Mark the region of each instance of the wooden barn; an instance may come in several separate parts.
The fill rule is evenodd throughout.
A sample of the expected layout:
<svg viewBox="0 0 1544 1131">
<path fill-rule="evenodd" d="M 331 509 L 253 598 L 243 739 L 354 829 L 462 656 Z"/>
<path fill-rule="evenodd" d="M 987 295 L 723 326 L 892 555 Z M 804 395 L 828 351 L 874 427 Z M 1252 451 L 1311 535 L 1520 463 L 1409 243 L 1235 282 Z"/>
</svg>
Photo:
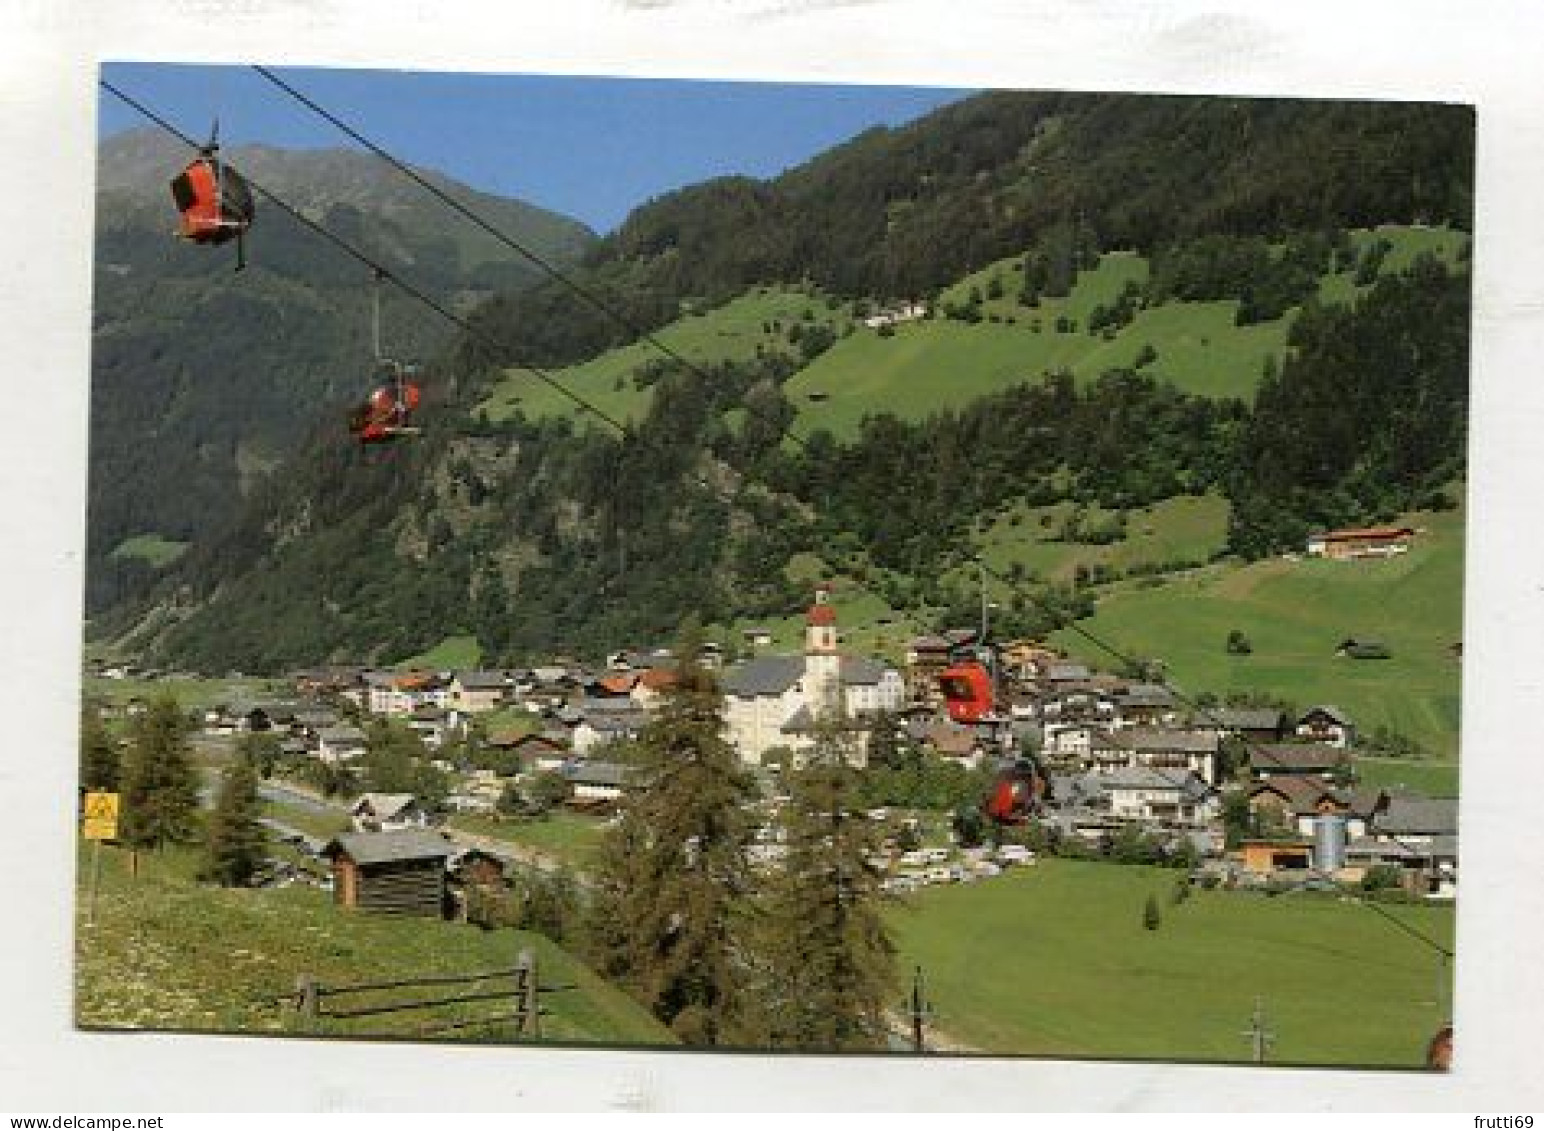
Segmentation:
<svg viewBox="0 0 1544 1131">
<path fill-rule="evenodd" d="M 334 874 L 334 900 L 341 906 L 375 913 L 442 916 L 446 902 L 446 860 L 456 852 L 453 845 L 439 834 L 420 829 L 405 829 L 380 832 L 360 832 L 341 835 L 326 845 L 322 854 L 331 860 Z"/>
</svg>

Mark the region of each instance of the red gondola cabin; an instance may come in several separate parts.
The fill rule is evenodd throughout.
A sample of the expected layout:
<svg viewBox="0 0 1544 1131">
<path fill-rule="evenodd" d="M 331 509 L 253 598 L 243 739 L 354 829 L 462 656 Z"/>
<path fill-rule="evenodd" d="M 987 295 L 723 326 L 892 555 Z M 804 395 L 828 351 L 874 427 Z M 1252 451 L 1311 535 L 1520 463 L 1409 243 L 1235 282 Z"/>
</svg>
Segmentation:
<svg viewBox="0 0 1544 1131">
<path fill-rule="evenodd" d="M 410 426 L 410 415 L 420 402 L 420 389 L 415 383 L 397 382 L 376 388 L 365 402 L 356 409 L 350 419 L 350 429 L 361 444 L 375 444 L 389 442 L 405 435 L 415 434 L 418 430 Z"/>
<path fill-rule="evenodd" d="M 992 677 L 984 665 L 976 662 L 964 662 L 947 667 L 939 676 L 939 685 L 945 699 L 947 711 L 951 719 L 957 723 L 974 724 L 984 721 L 991 715 L 994 707 L 994 693 Z"/>
<path fill-rule="evenodd" d="M 171 183 L 172 195 L 181 215 L 177 235 L 197 243 L 218 245 L 240 237 L 252 224 L 254 213 L 253 198 L 248 185 L 236 170 L 218 159 L 210 149 L 188 164 Z"/>
</svg>

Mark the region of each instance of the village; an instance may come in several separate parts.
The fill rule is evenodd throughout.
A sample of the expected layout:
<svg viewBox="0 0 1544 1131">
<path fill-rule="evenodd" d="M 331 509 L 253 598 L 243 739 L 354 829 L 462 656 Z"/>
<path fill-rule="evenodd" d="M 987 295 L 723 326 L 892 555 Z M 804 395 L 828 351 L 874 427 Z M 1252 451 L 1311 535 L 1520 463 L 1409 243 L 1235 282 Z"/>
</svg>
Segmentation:
<svg viewBox="0 0 1544 1131">
<path fill-rule="evenodd" d="M 1033 641 L 1011 641 L 999 647 L 1003 711 L 971 725 L 950 718 L 939 675 L 981 643 L 977 628 L 911 638 L 901 665 L 846 653 L 829 589 L 822 586 L 806 611 L 804 649 L 788 655 L 771 651 L 770 633 L 750 628 L 732 648 L 748 658 L 727 664 L 724 642 L 704 642 L 700 657 L 723 689 L 725 736 L 760 788 L 753 862 L 770 867 L 783 852 L 774 818 L 784 795 L 782 773 L 800 767 L 824 716 L 844 718 L 856 736 L 853 760 L 876 778 L 899 757 L 948 775 L 944 793 L 873 804 L 866 816 L 884 825 L 883 854 L 870 858 L 888 892 L 987 879 L 1046 855 L 1188 867 L 1194 880 L 1227 888 L 1391 890 L 1419 900 L 1451 901 L 1457 886 L 1457 800 L 1357 782 L 1357 722 L 1331 703 L 1291 713 L 1256 696 L 1249 703 L 1192 703 L 1161 682 L 1102 672 Z M 561 660 L 528 668 L 442 671 L 381 669 L 337 664 L 293 672 L 282 695 L 207 706 L 194 720 L 204 748 L 226 758 L 245 735 L 268 735 L 278 754 L 263 796 L 292 812 L 313 810 L 347 822 L 351 831 L 331 839 L 297 827 L 280 812 L 265 819 L 277 837 L 317 863 L 318 871 L 283 868 L 280 875 L 322 883 L 343 906 L 464 915 L 462 880 L 471 867 L 483 882 L 504 883 L 521 867 L 584 867 L 574 854 L 530 844 L 522 832 L 558 813 L 593 842 L 639 784 L 625 758 L 626 745 L 647 726 L 678 679 L 678 661 L 668 648 L 616 652 L 597 668 Z M 418 755 L 440 784 L 433 797 L 380 788 L 364 773 L 371 727 L 383 720 L 415 737 Z M 1043 793 L 1024 806 L 988 809 L 989 795 L 1026 765 L 1039 767 Z M 407 907 L 395 880 L 379 896 L 362 877 L 395 875 L 427 869 L 434 882 L 411 890 Z M 98 706 L 106 718 L 146 710 L 143 695 Z M 104 681 L 151 674 L 100 663 L 89 673 Z"/>
</svg>

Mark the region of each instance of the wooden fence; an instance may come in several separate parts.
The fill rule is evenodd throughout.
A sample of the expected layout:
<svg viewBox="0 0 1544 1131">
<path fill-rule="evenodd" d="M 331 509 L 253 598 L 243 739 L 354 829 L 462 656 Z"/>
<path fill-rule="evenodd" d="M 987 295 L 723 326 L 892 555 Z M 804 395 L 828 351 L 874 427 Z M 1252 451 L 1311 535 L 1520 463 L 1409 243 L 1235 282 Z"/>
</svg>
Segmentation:
<svg viewBox="0 0 1544 1131">
<path fill-rule="evenodd" d="M 420 977 L 326 986 L 309 975 L 299 976 L 291 1003 L 302 1032 L 317 1032 L 327 1020 L 346 1020 L 465 1004 L 505 1003 L 512 1007 L 506 1011 L 448 1021 L 420 1022 L 418 1034 L 428 1036 L 458 1030 L 512 1024 L 517 1037 L 534 1038 L 540 1037 L 541 994 L 574 987 L 539 985 L 535 952 L 523 949 L 514 968 L 469 974 L 439 974 Z M 462 991 L 426 997 L 397 997 L 398 992 L 427 990 L 432 987 L 463 987 Z M 339 999 L 357 998 L 361 995 L 374 995 L 366 1004 L 337 1006 Z"/>
</svg>

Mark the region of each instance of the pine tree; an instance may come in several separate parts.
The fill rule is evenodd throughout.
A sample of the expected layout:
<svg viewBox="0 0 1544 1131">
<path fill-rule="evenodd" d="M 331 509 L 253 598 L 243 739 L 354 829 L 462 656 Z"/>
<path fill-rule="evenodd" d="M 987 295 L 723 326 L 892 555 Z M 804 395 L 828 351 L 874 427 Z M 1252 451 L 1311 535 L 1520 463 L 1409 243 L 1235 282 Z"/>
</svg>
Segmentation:
<svg viewBox="0 0 1544 1131">
<path fill-rule="evenodd" d="M 739 986 L 744 980 L 739 906 L 749 886 L 747 851 L 751 830 L 744 806 L 752 799 L 752 784 L 724 735 L 723 698 L 711 675 L 698 664 L 695 648 L 683 648 L 678 684 L 666 694 L 662 709 L 624 756 L 639 788 L 623 805 L 620 821 L 603 840 L 588 922 L 592 959 L 603 975 L 620 981 L 687 1045 L 723 1044 L 734 1030 Z"/>
<path fill-rule="evenodd" d="M 1144 927 L 1150 931 L 1157 931 L 1161 923 L 1161 914 L 1156 896 L 1149 894 L 1144 905 L 1143 920 Z"/>
<path fill-rule="evenodd" d="M 249 883 L 265 857 L 266 837 L 259 819 L 261 810 L 258 792 L 258 770 L 251 760 L 242 757 L 223 778 L 213 811 L 207 823 L 204 861 L 200 877 L 217 882 L 223 886 L 244 886 Z"/>
<path fill-rule="evenodd" d="M 882 1049 L 885 1043 L 884 1008 L 897 992 L 895 950 L 880 913 L 880 876 L 869 860 L 879 851 L 880 829 L 861 811 L 855 730 L 841 717 L 834 714 L 818 722 L 814 745 L 804 766 L 791 774 L 790 799 L 783 812 L 786 853 L 765 903 L 763 984 L 754 996 L 764 1009 L 762 1038 L 774 1046 L 816 1050 Z"/>
<path fill-rule="evenodd" d="M 196 834 L 198 799 L 196 777 L 189 758 L 188 725 L 175 700 L 164 696 L 134 720 L 130 743 L 121 771 L 122 814 L 120 828 L 121 840 L 132 846 L 142 848 L 192 840 Z"/>
<path fill-rule="evenodd" d="M 120 774 L 120 758 L 118 748 L 102 723 L 96 710 L 87 709 L 81 715 L 79 785 L 86 790 L 114 791 L 118 789 Z"/>
</svg>

